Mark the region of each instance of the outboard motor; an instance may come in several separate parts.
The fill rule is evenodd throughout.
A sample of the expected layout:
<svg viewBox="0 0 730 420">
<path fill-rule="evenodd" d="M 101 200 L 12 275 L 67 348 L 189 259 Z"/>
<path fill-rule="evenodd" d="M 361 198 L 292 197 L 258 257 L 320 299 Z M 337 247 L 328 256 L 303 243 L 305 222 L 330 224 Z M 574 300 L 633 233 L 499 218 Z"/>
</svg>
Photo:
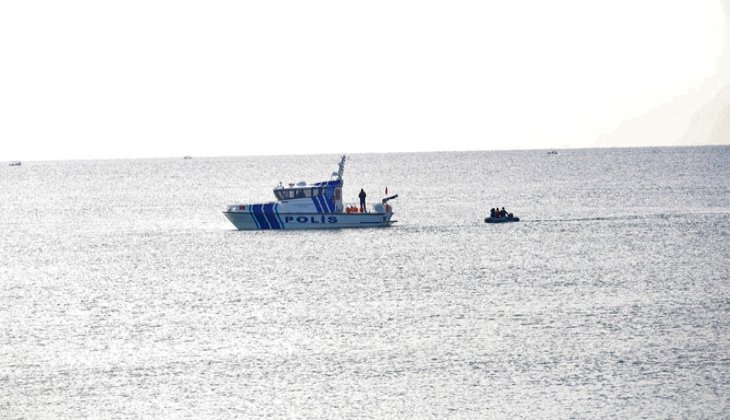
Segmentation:
<svg viewBox="0 0 730 420">
<path fill-rule="evenodd" d="M 397 194 L 395 195 L 394 195 L 387 197 L 382 200 L 382 203 L 385 204 L 387 203 L 387 201 L 394 199 L 398 197 L 398 194 Z"/>
<path fill-rule="evenodd" d="M 393 195 L 382 199 L 382 204 L 377 204 L 374 206 L 374 210 L 378 213 L 384 213 L 391 212 L 392 208 L 387 204 L 388 201 L 394 199 L 398 197 L 398 195 Z"/>
</svg>

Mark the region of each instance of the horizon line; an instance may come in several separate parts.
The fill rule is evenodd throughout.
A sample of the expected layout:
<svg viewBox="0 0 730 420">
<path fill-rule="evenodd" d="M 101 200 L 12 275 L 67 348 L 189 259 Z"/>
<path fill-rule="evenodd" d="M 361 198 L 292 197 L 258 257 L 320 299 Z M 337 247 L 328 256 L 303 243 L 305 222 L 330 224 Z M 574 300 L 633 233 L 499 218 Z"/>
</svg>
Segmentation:
<svg viewBox="0 0 730 420">
<path fill-rule="evenodd" d="M 360 152 L 350 153 L 346 152 L 278 153 L 230 155 L 195 155 L 187 154 L 171 156 L 147 156 L 125 157 L 95 157 L 58 159 L 54 158 L 46 159 L 4 159 L 3 162 L 64 162 L 87 161 L 112 161 L 135 160 L 162 160 L 183 159 L 189 156 L 192 159 L 219 159 L 223 158 L 278 157 L 313 156 L 322 155 L 375 155 L 408 154 L 455 153 L 514 152 L 559 151 L 597 150 L 614 149 L 651 149 L 686 148 L 730 147 L 730 143 L 722 144 L 710 143 L 705 144 L 657 145 L 639 145 L 635 146 L 621 145 L 597 145 L 589 147 L 582 146 L 570 147 L 559 147 L 500 149 L 449 150 L 398 151 L 384 152 Z"/>
</svg>

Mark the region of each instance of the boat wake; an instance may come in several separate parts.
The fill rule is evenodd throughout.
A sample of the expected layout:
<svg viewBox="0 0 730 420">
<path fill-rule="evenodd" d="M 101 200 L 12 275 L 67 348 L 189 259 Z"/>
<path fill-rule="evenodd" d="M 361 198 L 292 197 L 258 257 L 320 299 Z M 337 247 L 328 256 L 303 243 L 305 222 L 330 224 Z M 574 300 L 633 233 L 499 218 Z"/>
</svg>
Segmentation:
<svg viewBox="0 0 730 420">
<path fill-rule="evenodd" d="M 539 223 L 546 222 L 590 222 L 613 221 L 629 221 L 653 219 L 661 219 L 665 220 L 672 219 L 680 219 L 690 217 L 696 217 L 700 215 L 730 215 L 730 210 L 709 210 L 705 211 L 685 212 L 672 212 L 650 213 L 631 215 L 621 215 L 609 216 L 587 217 L 563 218 L 536 219 L 524 220 L 525 223 L 535 222 Z"/>
<path fill-rule="evenodd" d="M 626 220 L 645 218 L 644 217 L 634 216 L 616 216 L 612 217 L 598 217 L 576 218 L 565 218 L 543 219 L 524 220 L 525 223 L 557 222 L 575 222 L 598 221 Z"/>
</svg>

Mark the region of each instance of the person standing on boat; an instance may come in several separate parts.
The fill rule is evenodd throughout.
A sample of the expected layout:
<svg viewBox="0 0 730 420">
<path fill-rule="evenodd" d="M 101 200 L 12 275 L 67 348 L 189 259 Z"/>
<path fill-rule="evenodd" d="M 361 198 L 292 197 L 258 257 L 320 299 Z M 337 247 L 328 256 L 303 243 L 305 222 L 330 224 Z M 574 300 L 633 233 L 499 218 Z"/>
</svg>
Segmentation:
<svg viewBox="0 0 730 420">
<path fill-rule="evenodd" d="M 360 204 L 360 212 L 364 213 L 366 210 L 366 203 L 365 205 L 366 198 L 366 194 L 363 188 L 360 192 L 359 194 Z"/>
</svg>

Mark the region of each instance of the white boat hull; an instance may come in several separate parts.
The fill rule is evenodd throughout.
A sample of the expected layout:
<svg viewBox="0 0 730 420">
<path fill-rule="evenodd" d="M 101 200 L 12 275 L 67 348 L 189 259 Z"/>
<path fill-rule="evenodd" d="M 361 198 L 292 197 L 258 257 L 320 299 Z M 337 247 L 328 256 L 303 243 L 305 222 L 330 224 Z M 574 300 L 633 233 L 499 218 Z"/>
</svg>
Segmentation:
<svg viewBox="0 0 730 420">
<path fill-rule="evenodd" d="M 372 211 L 362 211 L 367 209 L 362 201 L 365 196 L 363 190 L 358 196 L 361 200 L 361 207 L 346 206 L 342 201 L 343 174 L 346 157 L 342 156 L 338 172 L 332 174 L 335 179 L 309 184 L 303 181 L 296 184 L 290 182 L 287 187 L 281 184 L 273 189 L 277 202 L 247 204 L 243 203 L 230 205 L 223 213 L 238 230 L 299 230 L 386 227 L 395 222 L 391 220 L 393 214 L 392 208 L 387 202 L 398 197 L 398 194 L 383 199 L 371 207 Z"/>
<path fill-rule="evenodd" d="M 238 230 L 285 230 L 318 229 L 362 228 L 377 227 L 386 227 L 391 225 L 392 212 L 384 213 L 288 213 L 266 212 L 254 213 L 246 211 L 228 211 L 222 212 Z"/>
</svg>

